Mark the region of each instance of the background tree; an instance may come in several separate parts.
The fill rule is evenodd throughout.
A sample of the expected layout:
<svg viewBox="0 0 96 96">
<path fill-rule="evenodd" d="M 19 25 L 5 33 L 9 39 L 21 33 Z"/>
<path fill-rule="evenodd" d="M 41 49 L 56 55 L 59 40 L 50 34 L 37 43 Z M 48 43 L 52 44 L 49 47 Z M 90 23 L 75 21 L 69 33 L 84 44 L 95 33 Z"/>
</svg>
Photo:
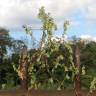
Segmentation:
<svg viewBox="0 0 96 96">
<path fill-rule="evenodd" d="M 7 29 L 3 28 L 0 27 L 0 85 L 2 86 L 3 83 L 8 82 L 6 81 L 7 79 L 5 81 L 6 74 L 8 71 L 10 64 L 9 66 L 10 60 L 7 56 L 8 50 L 9 47 L 10 49 L 12 42 L 11 44 L 11 39 L 9 35 L 9 33 Z M 6 60 L 6 61 L 5 62 L 5 60 Z M 6 66 L 6 67 L 5 68 L 5 66 Z M 11 68 L 12 70 L 12 67 Z"/>
<path fill-rule="evenodd" d="M 86 70 L 86 74 L 82 79 L 82 85 L 87 88 L 91 87 L 90 86 L 90 82 L 92 81 L 93 77 L 96 77 L 96 69 L 95 71 L 96 62 L 95 57 L 96 59 L 96 42 L 92 41 L 88 42 L 85 42 L 85 44 L 83 48 L 81 50 L 81 65 L 83 66 L 84 65 Z"/>
</svg>

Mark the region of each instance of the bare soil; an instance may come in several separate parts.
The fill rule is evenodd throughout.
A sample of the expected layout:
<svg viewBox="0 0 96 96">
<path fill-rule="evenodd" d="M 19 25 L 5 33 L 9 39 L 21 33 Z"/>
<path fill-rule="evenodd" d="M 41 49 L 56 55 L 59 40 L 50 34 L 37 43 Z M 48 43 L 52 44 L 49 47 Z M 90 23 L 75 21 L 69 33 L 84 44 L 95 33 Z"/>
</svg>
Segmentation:
<svg viewBox="0 0 96 96">
<path fill-rule="evenodd" d="M 1 90 L 0 92 L 0 96 L 75 96 L 74 91 L 70 90 L 54 91 L 50 91 L 38 90 L 32 90 L 28 91 L 20 89 L 16 90 Z M 83 96 L 88 96 L 86 94 L 88 93 L 86 91 L 82 91 Z M 95 92 L 90 96 L 96 96 L 96 92 Z"/>
</svg>

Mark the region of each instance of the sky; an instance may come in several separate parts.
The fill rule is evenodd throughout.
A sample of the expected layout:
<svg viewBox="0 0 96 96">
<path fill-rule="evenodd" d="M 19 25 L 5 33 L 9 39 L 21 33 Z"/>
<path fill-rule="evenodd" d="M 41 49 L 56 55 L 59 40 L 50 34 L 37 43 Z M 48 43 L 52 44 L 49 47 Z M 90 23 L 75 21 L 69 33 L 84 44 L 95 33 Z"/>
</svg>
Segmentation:
<svg viewBox="0 0 96 96">
<path fill-rule="evenodd" d="M 68 31 L 67 35 L 70 36 L 68 37 L 76 35 L 78 37 L 87 38 L 91 38 L 94 40 L 96 40 L 96 5 L 96 0 L 0 0 L 0 26 L 5 28 L 9 29 L 11 36 L 15 38 L 23 38 L 25 35 L 24 31 L 22 27 L 23 25 L 27 24 L 32 26 L 32 28 L 40 28 L 41 24 L 39 19 L 37 18 L 38 10 L 41 6 L 44 6 L 46 10 L 46 12 L 50 12 L 52 17 L 54 18 L 54 20 L 58 27 L 58 29 L 54 35 L 56 36 L 60 36 L 61 32 L 63 32 L 63 27 L 62 27 L 65 20 L 69 20 L 70 24 L 69 28 L 68 26 Z M 38 31 L 34 31 L 35 36 L 38 38 L 40 38 L 40 32 Z"/>
</svg>

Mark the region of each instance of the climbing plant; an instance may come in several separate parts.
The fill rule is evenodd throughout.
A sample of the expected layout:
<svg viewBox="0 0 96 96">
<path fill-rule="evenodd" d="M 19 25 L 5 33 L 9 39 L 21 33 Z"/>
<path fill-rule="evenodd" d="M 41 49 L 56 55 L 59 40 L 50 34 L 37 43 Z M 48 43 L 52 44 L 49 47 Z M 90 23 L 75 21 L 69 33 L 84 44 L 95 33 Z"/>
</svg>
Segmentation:
<svg viewBox="0 0 96 96">
<path fill-rule="evenodd" d="M 71 43 L 67 42 L 64 37 L 65 36 L 67 32 L 67 28 L 69 24 L 69 21 L 65 21 L 64 24 L 64 31 L 62 35 L 63 41 L 62 43 L 59 39 L 58 43 L 56 40 L 52 40 L 53 34 L 53 33 L 57 28 L 56 24 L 54 23 L 54 19 L 51 17 L 49 13 L 46 13 L 44 7 L 42 7 L 39 9 L 38 18 L 41 20 L 42 24 L 42 28 L 43 34 L 40 41 L 40 46 L 37 50 L 35 49 L 31 51 L 29 55 L 30 59 L 30 63 L 28 71 L 29 73 L 29 82 L 31 87 L 38 88 L 45 88 L 45 87 L 49 89 L 53 87 L 56 89 L 61 89 L 66 87 L 66 83 L 71 82 L 73 82 L 75 74 L 79 73 L 78 72 L 78 69 L 74 66 L 73 57 L 73 53 L 71 45 Z M 29 33 L 31 32 L 26 32 Z"/>
</svg>

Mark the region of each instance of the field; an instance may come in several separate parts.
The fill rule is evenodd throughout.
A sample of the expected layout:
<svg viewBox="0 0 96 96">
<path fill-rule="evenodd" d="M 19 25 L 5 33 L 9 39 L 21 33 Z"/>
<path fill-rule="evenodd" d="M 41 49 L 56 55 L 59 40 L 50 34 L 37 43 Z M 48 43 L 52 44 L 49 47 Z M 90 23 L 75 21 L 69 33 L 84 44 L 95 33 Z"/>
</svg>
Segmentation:
<svg viewBox="0 0 96 96">
<path fill-rule="evenodd" d="M 56 15 L 52 15 L 56 18 L 51 17 L 50 12 L 46 12 L 45 7 L 46 9 L 46 6 L 36 7 L 36 11 L 39 7 L 37 15 L 38 18 L 41 23 L 37 22 L 36 18 L 32 18 L 32 23 L 30 18 L 31 17 L 37 16 L 32 14 L 30 14 L 30 17 L 28 15 L 29 15 L 28 11 L 30 2 L 28 1 L 37 1 L 35 0 L 25 0 L 24 4 L 26 4 L 29 6 L 23 6 L 28 8 L 25 13 L 23 13 L 24 9 L 22 5 L 23 3 L 21 4 L 20 11 L 18 10 L 13 10 L 18 8 L 16 8 L 18 4 L 16 4 L 16 7 L 11 8 L 12 13 L 10 16 L 10 12 L 5 11 L 0 13 L 4 13 L 7 12 L 9 19 L 10 17 L 13 13 L 14 15 L 12 18 L 12 24 L 9 22 L 8 26 L 5 26 L 8 24 L 1 24 L 1 20 L 2 18 L 0 20 L 0 25 L 1 25 L 0 30 L 0 96 L 96 96 L 96 83 L 96 38 L 95 33 L 91 35 L 86 36 L 87 33 L 84 33 L 84 39 L 83 36 L 79 36 L 82 32 L 87 30 L 87 28 L 83 30 L 83 25 L 82 27 L 83 22 L 81 24 L 81 29 L 77 30 L 80 26 L 79 26 L 74 30 L 73 30 L 74 28 L 70 30 L 68 30 L 71 24 L 70 24 L 75 18 L 69 18 L 70 17 L 76 15 L 76 16 L 76 20 L 79 19 L 78 21 L 83 21 L 83 19 L 78 18 L 78 12 L 79 10 L 82 14 L 81 10 L 82 8 L 73 12 L 74 14 L 67 17 L 70 19 L 68 20 L 64 20 L 62 27 L 60 27 L 61 25 L 61 21 L 63 21 L 61 16 L 62 14 Z M 74 6 L 70 12 L 75 9 L 79 4 L 80 6 L 84 3 L 76 2 L 76 6 Z M 77 34 L 71 33 L 69 33 L 67 35 L 67 31 L 71 31 L 76 31 L 81 33 Z M 60 0 L 64 3 L 68 1 L 68 9 L 71 4 L 68 0 Z M 14 13 L 15 11 L 19 13 L 22 18 L 16 18 L 17 15 Z M 55 24 L 55 20 L 58 16 L 60 16 L 57 21 L 61 20 L 56 24 Z M 52 9 L 58 11 L 53 4 Z M 92 29 L 88 30 L 89 31 L 95 31 L 92 26 Z M 61 7 L 60 5 L 60 9 L 64 11 L 63 6 Z M 4 2 L 4 9 L 7 8 L 5 5 L 6 2 Z M 1 17 L 5 17 L 4 14 L 0 14 Z M 7 18 L 5 18 L 3 22 L 7 21 Z M 20 23 L 20 24 L 15 23 L 13 20 Z M 41 34 L 36 34 L 33 32 L 38 32 Z M 88 23 L 86 18 L 84 22 Z M 15 29 L 14 32 L 16 32 L 14 36 L 13 29 Z M 0 9 L 2 9 L 1 6 L 2 6 L 0 2 Z M 10 25 L 14 25 L 12 29 Z M 33 7 L 32 12 L 35 13 L 35 11 L 33 12 L 34 8 Z M 88 37 L 92 37 L 93 35 L 93 39 L 92 39 Z M 23 90 L 25 89 L 32 89 L 30 90 Z M 36 6 L 40 4 L 38 3 L 37 2 Z M 10 2 L 8 2 L 8 6 L 9 6 Z M 89 2 L 88 4 L 89 8 L 90 6 Z M 84 11 L 86 13 L 85 11 L 86 7 L 85 6 Z M 62 90 L 58 91 L 54 89 Z M 60 1 L 58 0 L 52 0 L 55 1 Z M 48 3 L 45 0 L 46 4 L 45 5 Z M 19 20 L 24 20 L 22 21 L 17 21 Z M 60 24 L 58 28 L 57 25 Z M 93 92 L 91 93 L 89 95 L 89 92 Z M 24 1 L 22 0 L 18 0 L 19 1 Z M 34 89 L 38 89 L 39 90 L 34 90 Z M 13 0 L 13 1 L 17 1 L 17 0 Z M 32 25 L 36 24 L 36 26 Z M 42 1 L 43 3 L 43 0 L 39 0 Z M 86 0 L 83 2 L 88 1 Z M 24 22 L 27 21 L 28 19 L 28 22 Z M 74 5 L 73 2 L 72 5 Z M 54 14 L 54 12 L 51 13 Z M 7 0 L 10 1 L 12 0 Z M 96 8 L 91 8 L 94 9 Z M 86 17 L 85 15 L 84 18 Z M 23 19 L 26 18 L 25 20 Z M 16 26 L 19 25 L 21 26 Z M 86 90 L 88 91 L 83 91 Z M 85 24 L 84 25 L 85 28 Z"/>
<path fill-rule="evenodd" d="M 55 91 L 50 91 L 36 90 L 31 90 L 28 92 L 24 90 L 20 90 L 22 89 L 18 90 L 8 90 L 4 91 L 6 90 L 1 90 L 0 92 L 0 96 L 75 96 L 74 93 L 74 91 L 70 90 L 69 92 L 69 90 Z M 83 91 L 82 94 L 83 92 L 83 96 L 86 96 L 87 92 Z M 93 95 L 90 96 L 96 96 L 96 95 L 95 91 Z"/>
</svg>

